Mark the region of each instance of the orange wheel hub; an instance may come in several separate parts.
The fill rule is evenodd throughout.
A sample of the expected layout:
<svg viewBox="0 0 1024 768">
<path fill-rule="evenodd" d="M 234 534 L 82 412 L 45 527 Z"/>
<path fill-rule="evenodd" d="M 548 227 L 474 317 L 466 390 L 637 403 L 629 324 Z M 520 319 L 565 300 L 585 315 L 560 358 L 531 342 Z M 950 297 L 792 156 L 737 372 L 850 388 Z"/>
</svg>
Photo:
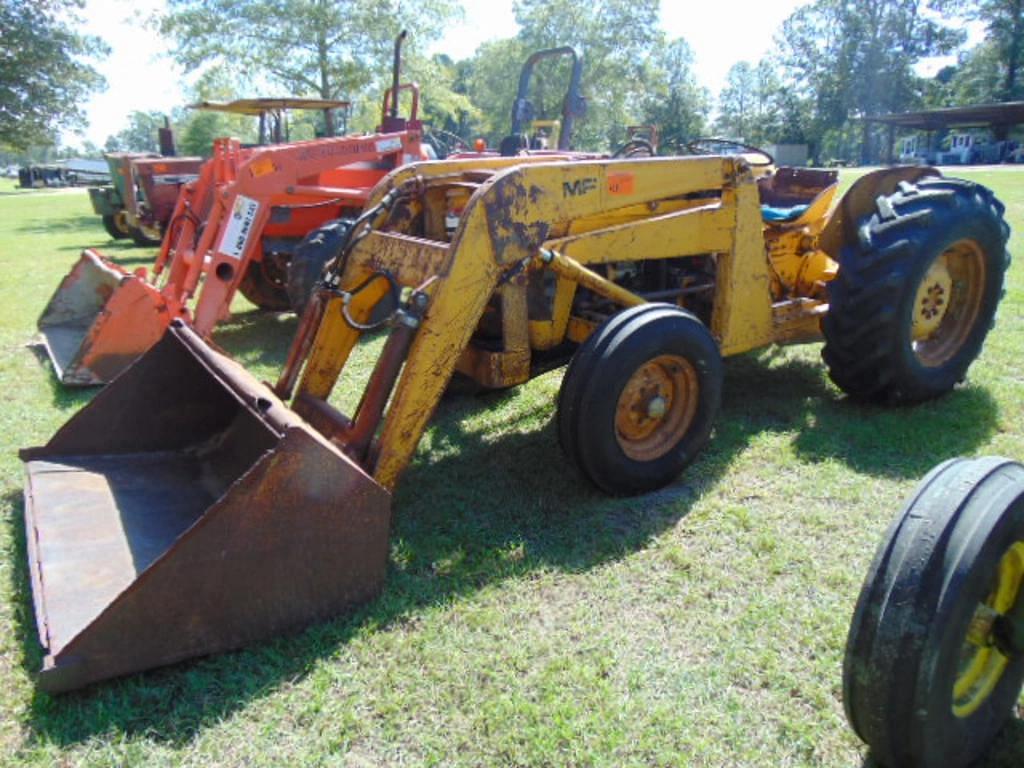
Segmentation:
<svg viewBox="0 0 1024 768">
<path fill-rule="evenodd" d="M 696 371 L 689 361 L 678 355 L 662 355 L 648 361 L 635 371 L 627 382 L 618 399 L 615 422 L 617 440 L 624 453 L 635 461 L 653 461 L 666 454 L 682 440 L 691 425 L 696 413 L 699 396 L 699 387 Z"/>
</svg>

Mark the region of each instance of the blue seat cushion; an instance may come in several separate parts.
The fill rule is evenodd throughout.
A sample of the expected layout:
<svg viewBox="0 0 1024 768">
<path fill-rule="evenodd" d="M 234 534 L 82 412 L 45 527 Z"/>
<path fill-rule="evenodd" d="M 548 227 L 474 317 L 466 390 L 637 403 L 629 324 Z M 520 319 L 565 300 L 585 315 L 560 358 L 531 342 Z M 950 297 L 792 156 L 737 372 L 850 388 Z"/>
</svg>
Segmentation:
<svg viewBox="0 0 1024 768">
<path fill-rule="evenodd" d="M 765 221 L 772 222 L 782 222 L 794 220 L 806 211 L 809 206 L 808 204 L 801 204 L 789 207 L 777 207 L 766 205 L 761 206 L 762 217 Z"/>
</svg>

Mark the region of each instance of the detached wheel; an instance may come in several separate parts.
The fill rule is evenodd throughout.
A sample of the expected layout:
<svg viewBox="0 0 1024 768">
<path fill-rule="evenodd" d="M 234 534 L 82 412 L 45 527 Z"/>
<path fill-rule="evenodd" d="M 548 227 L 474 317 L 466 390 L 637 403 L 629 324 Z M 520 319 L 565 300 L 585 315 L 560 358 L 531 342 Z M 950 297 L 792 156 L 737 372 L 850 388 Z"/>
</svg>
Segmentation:
<svg viewBox="0 0 1024 768">
<path fill-rule="evenodd" d="M 915 184 L 903 183 L 893 196 L 879 198 L 876 212 L 861 223 L 857 242 L 842 249 L 838 277 L 829 284 L 829 311 L 822 324 L 826 343 L 822 353 L 833 381 L 848 394 L 859 399 L 910 404 L 942 395 L 964 379 L 993 323 L 1009 259 L 1006 249 L 1009 228 L 1003 219 L 1004 207 L 987 188 L 963 180 L 933 178 Z"/>
<path fill-rule="evenodd" d="M 569 366 L 560 391 L 557 416 L 560 445 L 573 463 L 596 485 L 610 494 L 635 494 L 654 490 L 674 480 L 707 443 L 719 408 L 722 379 L 721 356 L 713 336 L 694 315 L 672 305 L 648 304 L 628 309 L 609 319 L 578 349 Z"/>
<path fill-rule="evenodd" d="M 264 253 L 261 261 L 251 260 L 247 266 L 238 288 L 242 295 L 259 308 L 268 311 L 288 311 L 291 307 L 286 287 L 288 261 L 287 256 L 282 254 Z"/>
<path fill-rule="evenodd" d="M 347 238 L 353 222 L 349 219 L 334 219 L 308 233 L 297 246 L 287 270 L 286 288 L 291 307 L 297 314 L 302 315 L 326 264 L 337 255 Z"/>
<path fill-rule="evenodd" d="M 891 526 L 875 558 L 861 592 L 850 629 L 843 669 L 843 696 L 848 722 L 886 768 L 960 768 L 979 758 L 1012 713 L 1024 681 L 1024 466 L 1005 458 L 955 459 L 937 467 L 927 476 Z"/>
<path fill-rule="evenodd" d="M 106 215 L 102 216 L 102 224 L 107 233 L 114 239 L 125 239 L 129 237 L 130 233 L 122 213 L 116 214 Z"/>
</svg>

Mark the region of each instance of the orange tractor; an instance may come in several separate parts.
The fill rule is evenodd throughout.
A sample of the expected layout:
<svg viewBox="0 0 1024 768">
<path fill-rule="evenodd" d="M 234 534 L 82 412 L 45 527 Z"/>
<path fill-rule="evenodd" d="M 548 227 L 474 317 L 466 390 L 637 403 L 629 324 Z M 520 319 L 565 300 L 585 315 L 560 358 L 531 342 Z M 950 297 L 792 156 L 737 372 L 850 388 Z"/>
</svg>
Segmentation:
<svg viewBox="0 0 1024 768">
<path fill-rule="evenodd" d="M 169 127 L 160 128 L 161 158 L 122 153 L 113 159 L 112 168 L 119 180 L 123 204 L 113 220 L 114 237 L 129 237 L 139 246 L 160 246 L 181 189 L 198 178 L 204 160 L 199 157 L 176 157 L 173 135 Z M 237 99 L 226 103 L 205 101 L 190 105 L 190 109 L 259 118 L 258 146 L 288 142 L 287 114 L 291 110 L 317 110 L 325 113 L 350 106 L 348 101 L 287 98 Z"/>
<path fill-rule="evenodd" d="M 151 273 L 142 268 L 131 273 L 87 248 L 49 302 L 38 323 L 47 350 L 62 384 L 89 387 L 107 382 L 153 345 L 174 318 L 182 318 L 204 337 L 230 313 L 230 304 L 237 290 L 262 309 L 283 310 L 291 308 L 286 289 L 288 261 L 303 236 L 328 220 L 359 212 L 376 182 L 399 165 L 426 158 L 418 117 L 419 87 L 398 82 L 399 51 L 404 34 L 397 39 L 394 83 L 384 96 L 382 121 L 376 134 L 300 142 L 257 149 L 245 149 L 234 139 L 215 141 L 214 156 L 203 165 L 198 180 L 185 186 L 176 201 L 160 251 Z M 398 94 L 404 90 L 413 93 L 409 119 L 398 116 Z"/>
</svg>

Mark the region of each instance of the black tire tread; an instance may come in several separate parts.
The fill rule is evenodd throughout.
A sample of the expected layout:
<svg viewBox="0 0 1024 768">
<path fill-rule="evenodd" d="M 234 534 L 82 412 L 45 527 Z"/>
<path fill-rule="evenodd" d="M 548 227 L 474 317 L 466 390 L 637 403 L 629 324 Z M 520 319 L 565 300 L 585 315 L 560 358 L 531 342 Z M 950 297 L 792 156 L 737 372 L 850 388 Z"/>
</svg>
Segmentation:
<svg viewBox="0 0 1024 768">
<path fill-rule="evenodd" d="M 343 244 L 352 223 L 350 219 L 340 218 L 331 220 L 306 234 L 296 247 L 288 267 L 286 289 L 291 308 L 301 316 L 307 304 L 327 262 L 334 258 Z"/>
<path fill-rule="evenodd" d="M 869 569 L 853 615 L 843 663 L 843 701 L 848 721 L 883 766 L 929 768 L 961 765 L 973 755 L 939 748 L 935 738 L 923 738 L 922 701 L 929 685 L 938 633 L 950 624 L 949 617 L 962 581 L 950 577 L 951 564 L 960 563 L 966 546 L 991 529 L 991 521 L 1024 496 L 1024 467 L 1007 459 L 990 457 L 975 459 L 953 459 L 938 466 L 925 477 L 890 526 Z"/>
<path fill-rule="evenodd" d="M 981 334 L 968 340 L 963 347 L 974 347 L 966 360 L 955 360 L 956 378 L 960 380 L 980 350 L 1002 291 L 1003 276 L 1010 260 L 1006 245 L 1010 229 L 1003 218 L 1004 206 L 987 187 L 959 179 L 929 177 L 912 184 L 902 181 L 894 194 L 877 200 L 875 212 L 859 224 L 856 243 L 848 244 L 840 255 L 840 270 L 829 286 L 830 311 L 821 323 L 826 342 L 822 354 L 834 382 L 851 396 L 867 400 L 910 403 L 934 397 L 949 388 L 935 380 L 932 384 L 909 376 L 897 360 L 896 341 L 902 334 L 901 300 L 914 286 L 907 285 L 920 258 L 932 258 L 920 244 L 935 234 L 934 228 L 968 220 L 977 221 L 997 234 L 999 255 L 989 257 L 1000 287 L 982 309 Z"/>
<path fill-rule="evenodd" d="M 288 295 L 284 287 L 276 283 L 268 277 L 262 261 L 251 260 L 246 267 L 238 288 L 245 298 L 262 310 L 269 311 L 288 311 L 291 307 Z"/>
<path fill-rule="evenodd" d="M 117 227 L 115 217 L 114 215 L 104 215 L 101 217 L 103 226 L 107 233 L 114 239 L 125 239 L 129 237 L 129 233 L 126 232 Z"/>
<path fill-rule="evenodd" d="M 673 304 L 651 303 L 627 309 L 610 318 L 583 343 L 571 362 L 560 391 L 557 416 L 559 440 L 570 461 L 596 486 L 613 495 L 628 495 L 650 491 L 671 481 L 697 454 L 709 438 L 721 395 L 722 364 L 716 342 L 697 317 Z M 694 360 L 701 378 L 701 393 L 694 425 L 673 451 L 655 460 L 643 463 L 629 460 L 612 442 L 615 432 L 607 430 L 602 414 L 608 419 L 607 408 L 617 396 L 617 378 L 621 371 L 633 369 L 635 350 L 645 348 L 651 339 L 680 339 L 684 348 L 702 350 Z"/>
</svg>

